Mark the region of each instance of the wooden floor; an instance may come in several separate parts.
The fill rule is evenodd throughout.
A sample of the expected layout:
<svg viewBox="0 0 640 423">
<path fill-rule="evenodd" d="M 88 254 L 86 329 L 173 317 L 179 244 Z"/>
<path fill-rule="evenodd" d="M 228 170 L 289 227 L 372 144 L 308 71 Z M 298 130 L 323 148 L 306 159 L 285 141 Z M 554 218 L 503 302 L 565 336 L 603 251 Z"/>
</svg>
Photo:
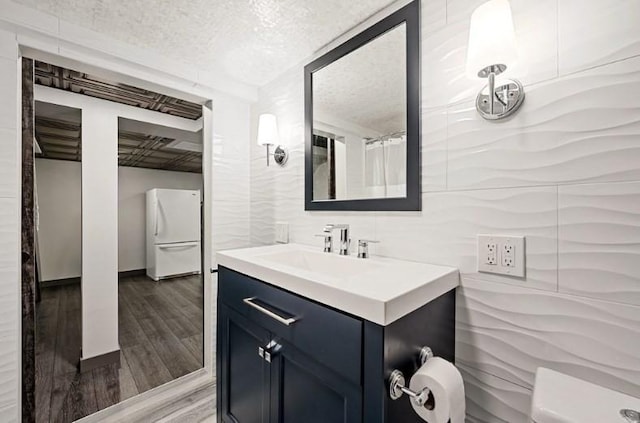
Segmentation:
<svg viewBox="0 0 640 423">
<path fill-rule="evenodd" d="M 68 423 L 203 367 L 203 292 L 202 278 L 197 275 L 158 282 L 154 282 L 144 276 L 123 278 L 119 285 L 119 339 L 121 350 L 121 367 L 112 365 L 81 374 L 77 370 L 81 345 L 81 332 L 80 285 L 71 285 L 42 289 L 42 301 L 36 307 L 36 419 L 38 423 L 45 422 Z"/>
</svg>

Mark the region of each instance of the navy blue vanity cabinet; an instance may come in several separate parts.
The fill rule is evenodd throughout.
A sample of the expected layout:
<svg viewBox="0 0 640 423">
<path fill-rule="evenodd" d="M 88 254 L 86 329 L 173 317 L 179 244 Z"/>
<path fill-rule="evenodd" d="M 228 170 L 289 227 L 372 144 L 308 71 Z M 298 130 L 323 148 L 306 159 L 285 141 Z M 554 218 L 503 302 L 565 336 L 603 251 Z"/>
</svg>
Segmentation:
<svg viewBox="0 0 640 423">
<path fill-rule="evenodd" d="M 270 381 L 270 369 L 266 362 L 256 354 L 259 347 L 268 343 L 270 339 L 269 332 L 223 304 L 219 304 L 218 313 L 218 357 L 225 365 L 219 368 L 218 380 L 226 382 L 225 389 L 218 391 L 219 414 L 224 422 L 232 423 L 239 422 L 248 422 L 265 423 L 269 422 L 270 397 L 269 393 Z"/>
<path fill-rule="evenodd" d="M 392 401 L 388 394 L 388 377 L 395 368 L 403 371 L 408 380 L 418 367 L 418 354 L 423 345 L 429 345 L 437 356 L 453 361 L 454 337 L 455 292 L 451 291 L 387 326 L 382 326 L 337 310 L 226 268 L 220 267 L 218 277 L 218 316 L 217 361 L 218 423 L 422 423 L 413 411 L 407 398 Z"/>
<path fill-rule="evenodd" d="M 360 385 L 347 380 L 339 374 L 318 363 L 311 354 L 299 350 L 292 344 L 282 340 L 280 352 L 273 358 L 271 365 L 271 417 L 270 422 L 285 423 L 325 423 L 332 422 L 341 423 L 362 422 L 362 402 Z"/>
<path fill-rule="evenodd" d="M 225 268 L 219 269 L 217 365 L 218 373 L 218 421 L 228 423 L 362 423 L 362 321 L 265 283 Z M 287 319 L 296 320 L 287 324 Z"/>
<path fill-rule="evenodd" d="M 455 290 L 451 290 L 412 312 L 386 326 L 382 326 L 368 321 L 364 322 L 363 366 L 364 370 L 363 399 L 363 421 L 367 423 L 425 423 L 414 412 L 406 395 L 394 401 L 389 396 L 389 378 L 394 368 L 402 371 L 408 383 L 410 378 L 420 367 L 419 358 L 420 349 L 424 346 L 430 347 L 435 355 L 454 363 L 455 339 Z"/>
</svg>

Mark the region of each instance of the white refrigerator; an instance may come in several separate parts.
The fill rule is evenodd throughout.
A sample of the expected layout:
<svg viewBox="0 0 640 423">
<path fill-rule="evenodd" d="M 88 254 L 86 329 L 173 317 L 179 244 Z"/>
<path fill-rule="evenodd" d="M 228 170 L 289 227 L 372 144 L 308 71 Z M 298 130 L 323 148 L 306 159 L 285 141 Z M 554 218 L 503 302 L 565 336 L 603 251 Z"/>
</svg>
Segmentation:
<svg viewBox="0 0 640 423">
<path fill-rule="evenodd" d="M 201 195 L 199 190 L 156 189 L 152 189 L 146 192 L 146 244 L 147 276 L 156 281 L 174 276 L 190 274 L 196 274 L 201 272 Z"/>
</svg>

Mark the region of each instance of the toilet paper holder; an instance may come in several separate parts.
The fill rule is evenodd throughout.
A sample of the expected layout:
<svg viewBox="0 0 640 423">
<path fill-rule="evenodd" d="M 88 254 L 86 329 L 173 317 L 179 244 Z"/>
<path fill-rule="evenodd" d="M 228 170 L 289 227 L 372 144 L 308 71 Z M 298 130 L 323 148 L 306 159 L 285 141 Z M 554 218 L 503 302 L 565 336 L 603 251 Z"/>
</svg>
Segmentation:
<svg viewBox="0 0 640 423">
<path fill-rule="evenodd" d="M 403 372 L 395 368 L 391 374 L 389 380 L 389 395 L 392 400 L 398 400 L 403 394 L 407 395 L 420 406 L 424 405 L 427 401 L 430 393 L 430 389 L 426 388 L 416 392 L 406 387 L 406 381 Z M 421 348 L 419 355 L 419 361 L 421 366 L 425 364 L 427 360 L 428 360 L 434 356 L 432 349 L 426 346 Z"/>
</svg>

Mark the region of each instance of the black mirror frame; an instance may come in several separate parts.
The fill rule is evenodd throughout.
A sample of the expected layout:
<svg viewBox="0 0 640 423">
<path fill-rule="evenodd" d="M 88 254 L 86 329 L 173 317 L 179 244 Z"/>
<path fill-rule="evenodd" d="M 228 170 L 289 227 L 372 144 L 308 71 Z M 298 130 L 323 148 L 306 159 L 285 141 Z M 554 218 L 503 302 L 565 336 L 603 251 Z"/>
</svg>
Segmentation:
<svg viewBox="0 0 640 423">
<path fill-rule="evenodd" d="M 421 143 L 420 110 L 420 0 L 415 0 L 307 65 L 304 69 L 305 135 L 305 211 L 421 211 Z M 313 95 L 312 74 L 371 41 L 402 23 L 406 23 L 406 52 L 407 136 L 406 197 L 344 200 L 331 200 L 313 201 L 313 160 L 312 149 L 313 127 Z"/>
</svg>

